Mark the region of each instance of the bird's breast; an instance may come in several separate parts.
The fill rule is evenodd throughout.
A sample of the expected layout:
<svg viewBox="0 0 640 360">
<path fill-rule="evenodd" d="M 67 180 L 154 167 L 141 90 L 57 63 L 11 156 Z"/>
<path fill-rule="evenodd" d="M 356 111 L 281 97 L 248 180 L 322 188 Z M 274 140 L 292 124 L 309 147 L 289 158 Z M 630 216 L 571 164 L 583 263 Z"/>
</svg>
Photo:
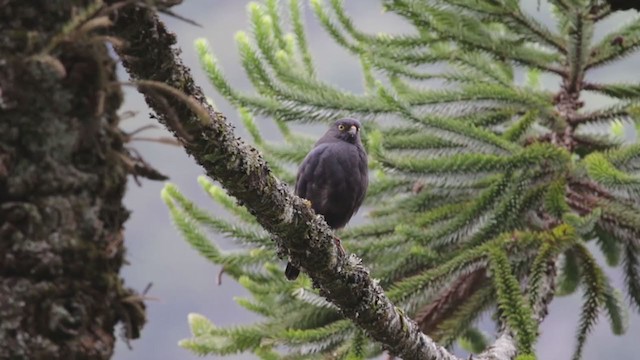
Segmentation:
<svg viewBox="0 0 640 360">
<path fill-rule="evenodd" d="M 362 148 L 345 142 L 332 142 L 317 145 L 306 157 L 299 169 L 296 186 L 296 193 L 310 201 L 315 212 L 324 216 L 328 224 L 334 228 L 341 228 L 347 223 L 362 203 L 368 182 L 367 173 L 367 163 L 366 154 Z"/>
</svg>

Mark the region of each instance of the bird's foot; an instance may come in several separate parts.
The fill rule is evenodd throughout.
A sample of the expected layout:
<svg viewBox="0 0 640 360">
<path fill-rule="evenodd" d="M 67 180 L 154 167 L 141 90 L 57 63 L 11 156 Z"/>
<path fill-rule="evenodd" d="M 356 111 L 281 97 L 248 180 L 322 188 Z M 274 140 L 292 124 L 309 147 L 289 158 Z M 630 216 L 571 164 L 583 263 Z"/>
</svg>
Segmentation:
<svg viewBox="0 0 640 360">
<path fill-rule="evenodd" d="M 311 209 L 312 208 L 312 204 L 311 201 L 307 200 L 308 199 L 303 199 L 303 201 L 304 205 Z"/>
<path fill-rule="evenodd" d="M 342 257 L 343 257 L 346 255 L 345 250 L 342 246 L 341 244 L 341 240 L 337 237 L 334 236 L 334 242 L 337 248 Z"/>
</svg>

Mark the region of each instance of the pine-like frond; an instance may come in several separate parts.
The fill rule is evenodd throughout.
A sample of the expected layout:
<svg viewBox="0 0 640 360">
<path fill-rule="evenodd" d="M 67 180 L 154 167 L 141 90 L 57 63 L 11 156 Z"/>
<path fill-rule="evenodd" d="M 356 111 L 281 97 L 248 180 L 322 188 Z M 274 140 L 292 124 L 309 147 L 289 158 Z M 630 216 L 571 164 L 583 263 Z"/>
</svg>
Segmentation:
<svg viewBox="0 0 640 360">
<path fill-rule="evenodd" d="M 469 328 L 461 336 L 458 341 L 460 347 L 473 354 L 478 354 L 485 350 L 489 345 L 489 340 L 485 334 L 475 328 Z"/>
<path fill-rule="evenodd" d="M 495 303 L 495 290 L 492 286 L 488 286 L 475 293 L 460 306 L 452 315 L 439 325 L 437 330 L 432 335 L 434 339 L 446 346 L 449 346 L 457 340 L 466 339 L 471 343 L 473 343 L 476 350 L 482 346 L 478 342 L 479 339 L 469 339 L 470 334 L 468 333 L 475 321 L 486 311 L 492 308 Z"/>
<path fill-rule="evenodd" d="M 605 276 L 587 248 L 582 245 L 575 245 L 576 254 L 580 260 L 582 268 L 584 290 L 583 294 L 584 302 L 581 311 L 577 336 L 577 343 L 573 358 L 575 360 L 580 359 L 588 333 L 590 332 L 597 321 L 601 306 L 605 303 L 606 281 Z"/>
<path fill-rule="evenodd" d="M 220 187 L 212 183 L 209 179 L 204 176 L 201 176 L 197 178 L 198 182 L 209 196 L 228 211 L 239 218 L 242 221 L 249 223 L 255 223 L 255 218 L 244 207 L 237 204 L 235 200 L 230 196 Z"/>
<path fill-rule="evenodd" d="M 571 294 L 575 292 L 580 284 L 580 280 L 582 275 L 582 271 L 580 267 L 578 258 L 574 251 L 570 249 L 564 253 L 563 260 L 558 279 L 558 288 L 557 295 L 563 296 Z"/>
<path fill-rule="evenodd" d="M 609 266 L 618 266 L 620 262 L 622 250 L 622 246 L 617 238 L 611 234 L 600 227 L 596 226 L 595 231 L 596 238 L 596 242 L 605 257 L 606 261 Z"/>
<path fill-rule="evenodd" d="M 585 164 L 588 175 L 593 179 L 604 186 L 625 196 L 637 197 L 640 181 L 640 177 L 617 169 L 612 163 L 608 161 L 604 155 L 600 153 L 593 153 L 585 158 Z"/>
<path fill-rule="evenodd" d="M 624 305 L 622 293 L 614 288 L 608 283 L 605 290 L 603 307 L 606 312 L 610 322 L 612 331 L 616 335 L 621 335 L 626 332 L 628 325 L 628 312 L 626 306 Z"/>
<path fill-rule="evenodd" d="M 534 321 L 531 308 L 525 300 L 520 288 L 518 279 L 515 277 L 507 255 L 502 248 L 496 246 L 489 248 L 489 263 L 492 274 L 492 278 L 496 291 L 498 306 L 507 323 L 515 333 L 518 344 L 518 349 L 520 353 L 529 354 L 533 353 L 533 345 L 535 341 L 537 326 Z"/>
<path fill-rule="evenodd" d="M 194 352 L 199 355 L 226 355 L 240 353 L 252 349 L 260 347 L 260 343 L 262 336 L 264 330 L 261 325 L 252 325 L 243 327 L 229 328 L 221 328 L 217 327 L 204 317 L 197 314 L 189 314 L 189 324 L 194 337 L 180 341 L 179 345 Z"/>
<path fill-rule="evenodd" d="M 623 267 L 626 289 L 632 305 L 638 312 L 640 309 L 640 257 L 637 245 L 629 243 L 625 245 L 624 254 Z"/>
<path fill-rule="evenodd" d="M 588 63 L 588 68 L 599 66 L 613 61 L 627 55 L 640 46 L 640 19 L 636 19 L 618 30 L 608 34 L 598 43 L 593 46 L 590 51 L 591 58 Z"/>
</svg>

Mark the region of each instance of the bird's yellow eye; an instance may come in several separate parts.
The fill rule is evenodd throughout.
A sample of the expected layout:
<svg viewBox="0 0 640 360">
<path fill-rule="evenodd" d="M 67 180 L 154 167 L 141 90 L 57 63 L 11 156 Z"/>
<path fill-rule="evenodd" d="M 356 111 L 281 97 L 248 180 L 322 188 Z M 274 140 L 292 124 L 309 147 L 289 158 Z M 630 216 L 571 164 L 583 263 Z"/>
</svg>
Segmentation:
<svg viewBox="0 0 640 360">
<path fill-rule="evenodd" d="M 345 130 L 345 125 L 341 124 L 339 126 L 338 124 L 338 129 L 341 131 Z"/>
</svg>

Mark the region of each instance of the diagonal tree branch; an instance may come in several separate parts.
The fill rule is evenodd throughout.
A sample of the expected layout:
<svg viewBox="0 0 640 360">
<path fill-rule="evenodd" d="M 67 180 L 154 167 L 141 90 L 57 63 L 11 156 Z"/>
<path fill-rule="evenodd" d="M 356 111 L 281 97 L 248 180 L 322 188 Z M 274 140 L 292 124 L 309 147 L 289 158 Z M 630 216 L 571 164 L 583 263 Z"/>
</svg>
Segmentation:
<svg viewBox="0 0 640 360">
<path fill-rule="evenodd" d="M 185 149 L 205 170 L 208 175 L 216 180 L 255 216 L 259 223 L 275 237 L 278 246 L 295 264 L 303 267 L 323 296 L 339 307 L 344 316 L 350 319 L 383 345 L 386 350 L 405 359 L 459 360 L 455 356 L 422 333 L 416 323 L 393 305 L 357 257 L 353 256 L 347 258 L 339 254 L 333 244 L 333 234 L 324 221 L 319 217 L 274 176 L 258 151 L 235 136 L 232 127 L 221 113 L 216 112 L 207 102 L 200 88 L 194 83 L 189 70 L 181 63 L 180 51 L 173 48 L 176 36 L 168 32 L 155 13 L 147 8 L 130 5 L 119 10 L 113 18 L 115 35 L 126 41 L 127 45 L 117 49 L 125 67 L 134 80 L 154 80 L 179 90 L 202 107 L 202 111 L 194 111 L 193 106 L 174 96 L 160 96 L 161 91 L 148 86 L 138 86 L 159 122 L 165 125 L 183 144 Z M 515 347 L 511 350 L 490 358 L 498 360 L 512 359 L 515 355 Z M 502 342 L 494 345 L 502 349 Z M 512 340 L 507 345 L 513 346 Z"/>
</svg>

